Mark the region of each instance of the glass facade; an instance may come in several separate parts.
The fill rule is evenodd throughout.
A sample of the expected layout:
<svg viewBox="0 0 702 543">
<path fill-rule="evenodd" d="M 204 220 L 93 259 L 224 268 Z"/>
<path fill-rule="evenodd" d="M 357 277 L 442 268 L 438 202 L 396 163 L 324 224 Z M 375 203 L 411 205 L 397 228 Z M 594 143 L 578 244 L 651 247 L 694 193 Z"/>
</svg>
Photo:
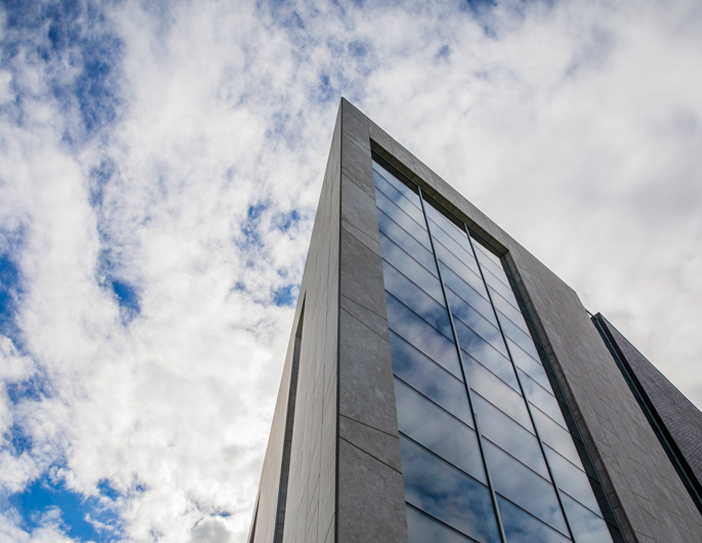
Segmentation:
<svg viewBox="0 0 702 543">
<path fill-rule="evenodd" d="M 499 258 L 471 238 L 464 225 L 462 229 L 375 161 L 373 165 L 397 406 L 410 543 L 476 542 L 485 543 L 543 542 L 612 543 L 612 539 L 530 333 Z"/>
</svg>

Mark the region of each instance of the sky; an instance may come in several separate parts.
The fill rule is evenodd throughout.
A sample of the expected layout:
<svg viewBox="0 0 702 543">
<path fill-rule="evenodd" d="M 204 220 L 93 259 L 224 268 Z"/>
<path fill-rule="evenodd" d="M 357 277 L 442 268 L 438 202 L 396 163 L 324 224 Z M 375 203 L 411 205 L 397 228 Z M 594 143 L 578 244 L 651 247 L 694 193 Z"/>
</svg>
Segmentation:
<svg viewBox="0 0 702 543">
<path fill-rule="evenodd" d="M 121 542 L 245 543 L 295 305 L 339 100 L 343 95 L 467 197 L 577 291 L 589 311 L 601 311 L 698 406 L 702 406 L 702 7 L 700 0 L 371 1 L 58 1 L 4 0 L 0 7 L 0 515 L 0 542 Z"/>
</svg>

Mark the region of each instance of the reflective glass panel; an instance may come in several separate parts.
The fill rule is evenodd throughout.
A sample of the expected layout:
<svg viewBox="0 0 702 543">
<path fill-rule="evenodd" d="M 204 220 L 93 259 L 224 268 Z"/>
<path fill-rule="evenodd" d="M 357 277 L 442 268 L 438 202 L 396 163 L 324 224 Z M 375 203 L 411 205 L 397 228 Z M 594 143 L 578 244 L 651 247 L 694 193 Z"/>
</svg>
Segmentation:
<svg viewBox="0 0 702 543">
<path fill-rule="evenodd" d="M 429 240 L 425 226 L 419 223 L 407 214 L 380 191 L 376 191 L 376 199 L 378 207 L 382 211 L 413 237 L 428 249 L 430 249 Z"/>
<path fill-rule="evenodd" d="M 478 418 L 478 422 L 483 436 L 544 477 L 548 478 L 548 471 L 538 441 L 534 435 L 518 424 L 480 396 L 474 394 L 473 399 L 474 405 Z"/>
<path fill-rule="evenodd" d="M 481 259 L 481 262 L 486 258 L 491 261 L 498 267 L 502 270 L 502 264 L 500 258 L 494 254 L 480 243 L 473 239 L 473 244 Z"/>
<path fill-rule="evenodd" d="M 545 446 L 546 455 L 550 466 L 553 472 L 555 481 L 559 489 L 565 492 L 582 504 L 599 514 L 599 508 L 586 474 L 581 470 L 548 446 Z"/>
<path fill-rule="evenodd" d="M 480 243 L 474 243 L 475 249 L 481 264 L 484 268 L 489 270 L 492 274 L 506 286 L 509 286 L 509 281 L 503 269 L 502 264 L 496 256 L 486 249 L 483 248 Z"/>
<path fill-rule="evenodd" d="M 522 348 L 526 352 L 536 359 L 539 358 L 537 350 L 531 337 L 515 325 L 500 312 L 498 311 L 498 317 L 505 336 L 512 340 Z"/>
<path fill-rule="evenodd" d="M 568 431 L 555 422 L 537 408 L 532 406 L 531 410 L 535 423 L 542 441 L 550 446 L 565 457 L 577 465 L 581 465 L 578 454 L 572 439 Z"/>
<path fill-rule="evenodd" d="M 395 375 L 464 422 L 473 425 L 464 383 L 431 360 L 395 333 L 390 330 L 390 341 L 393 369 Z"/>
<path fill-rule="evenodd" d="M 482 281 L 479 276 L 471 274 L 471 280 L 474 284 L 470 285 L 458 276 L 449 268 L 445 264 L 441 263 L 441 272 L 445 287 L 479 312 L 483 317 L 497 327 L 497 322 L 494 311 L 487 298 L 486 290 L 480 288 Z"/>
<path fill-rule="evenodd" d="M 457 259 L 477 273 L 478 267 L 467 239 L 465 237 L 465 243 L 461 244 L 448 234 L 434 221 L 430 221 L 431 234 L 435 243 L 438 242 L 447 250 L 451 252 Z"/>
<path fill-rule="evenodd" d="M 527 399 L 548 415 L 555 421 L 559 423 L 563 428 L 567 428 L 566 424 L 556 398 L 550 392 L 530 378 L 530 377 L 520 370 L 518 370 L 520 380 L 522 384 Z"/>
<path fill-rule="evenodd" d="M 471 389 L 475 391 L 530 431 L 533 431 L 531 421 L 528 414 L 525 403 L 521 395 L 475 361 L 469 360 L 465 367 L 466 371 L 466 377 Z"/>
<path fill-rule="evenodd" d="M 382 211 L 378 209 L 379 230 L 383 233 L 425 267 L 429 270 L 435 269 L 435 260 L 430 250 L 420 243 Z"/>
<path fill-rule="evenodd" d="M 449 340 L 432 326 L 428 324 L 403 304 L 391 295 L 387 293 L 386 300 L 389 328 L 395 332 L 426 355 L 460 379 L 462 379 L 455 344 Z"/>
<path fill-rule="evenodd" d="M 506 357 L 508 354 L 500 330 L 478 312 L 449 289 L 447 289 L 447 296 L 453 317 L 459 320 L 466 325 Z"/>
<path fill-rule="evenodd" d="M 538 475 L 497 447 L 488 442 L 484 442 L 484 449 L 494 486 L 496 492 L 561 532 L 567 534 L 567 527 L 554 488 L 550 482 Z"/>
<path fill-rule="evenodd" d="M 407 277 L 440 303 L 444 304 L 444 299 L 439 281 L 435 269 L 428 270 L 408 254 L 385 235 L 380 233 L 381 248 L 384 260 L 399 270 Z"/>
<path fill-rule="evenodd" d="M 408 194 L 404 194 L 398 190 L 394 186 L 381 176 L 375 173 L 374 178 L 375 185 L 378 190 L 409 215 L 415 219 L 419 224 L 423 224 L 424 220 L 419 201 L 418 195 L 412 191 Z"/>
<path fill-rule="evenodd" d="M 450 268 L 456 274 L 471 285 L 479 292 L 484 294 L 487 299 L 487 296 L 484 284 L 478 272 L 473 270 L 464 262 L 458 258 L 443 245 L 440 241 L 435 240 L 434 246 L 437 256 L 442 263 Z"/>
<path fill-rule="evenodd" d="M 565 543 L 571 541 L 570 539 L 528 513 L 511 503 L 507 500 L 498 496 L 498 503 L 506 537 L 508 543 Z"/>
<path fill-rule="evenodd" d="M 562 495 L 563 504 L 570 523 L 573 534 L 577 543 L 612 543 L 612 539 L 608 528 L 604 520 L 565 495 Z"/>
<path fill-rule="evenodd" d="M 454 241 L 464 248 L 470 255 L 473 259 L 473 251 L 466 234 L 461 227 L 458 226 L 438 211 L 432 206 L 432 205 L 428 204 L 426 206 L 427 215 L 430 220 L 434 222 L 447 234 L 454 239 Z"/>
<path fill-rule="evenodd" d="M 498 531 L 483 462 L 488 462 L 508 543 L 562 543 L 571 540 L 551 475 L 560 489 L 579 543 L 611 542 L 593 493 L 539 355 L 500 258 L 470 238 L 465 229 L 420 199 L 420 195 L 374 162 L 377 203 L 399 427 L 410 539 L 412 543 L 437 543 L 499 542 Z M 471 414 L 467 384 L 476 414 Z M 481 435 L 475 433 L 477 419 Z"/>
<path fill-rule="evenodd" d="M 499 538 L 493 508 L 488 488 L 476 480 L 450 465 L 401 435 L 401 450 L 406 502 L 429 514 L 459 531 L 483 543 L 499 543 Z"/>
<path fill-rule="evenodd" d="M 406 507 L 409 538 L 409 543 L 472 543 L 475 541 L 468 538 L 444 524 L 411 506 Z"/>
<path fill-rule="evenodd" d="M 511 290 L 511 288 L 495 277 L 493 273 L 488 268 L 483 268 L 482 270 L 487 284 L 490 288 L 498 293 L 509 303 L 516 309 L 519 310 L 518 304 Z"/>
<path fill-rule="evenodd" d="M 511 304 L 506 301 L 502 296 L 493 291 L 492 296 L 492 301 L 496 309 L 505 315 L 513 324 L 521 329 L 526 333 L 530 332 L 520 311 Z"/>
<path fill-rule="evenodd" d="M 397 270 L 386 262 L 383 263 L 385 286 L 386 290 L 404 304 L 430 324 L 449 338 L 452 337 L 452 333 L 447 310 L 445 306 L 441 304 L 431 297 Z"/>
<path fill-rule="evenodd" d="M 399 380 L 395 379 L 396 398 L 400 431 L 404 434 L 461 470 L 483 483 L 487 484 L 476 434 L 473 430 L 435 405 Z"/>
<path fill-rule="evenodd" d="M 535 359 L 524 351 L 507 337 L 507 342 L 512 359 L 517 367 L 526 373 L 548 390 L 552 390 L 550 383 L 543 367 L 540 362 Z"/>
<path fill-rule="evenodd" d="M 483 363 L 474 368 L 476 363 L 472 353 L 463 349 L 464 355 L 464 364 L 466 372 L 471 372 L 475 369 L 478 373 L 486 369 L 512 388 L 520 395 L 518 383 L 515 376 L 513 367 L 507 358 L 500 355 L 494 350 L 489 351 L 485 349 L 481 357 Z M 458 331 L 460 336 L 460 327 L 457 326 Z M 476 375 L 476 380 L 480 377 Z"/>
<path fill-rule="evenodd" d="M 403 194 L 407 198 L 418 206 L 420 206 L 418 195 L 403 183 L 397 179 L 384 168 L 374 161 L 373 160 L 374 179 L 376 178 L 375 173 L 377 173 L 397 190 Z"/>
</svg>

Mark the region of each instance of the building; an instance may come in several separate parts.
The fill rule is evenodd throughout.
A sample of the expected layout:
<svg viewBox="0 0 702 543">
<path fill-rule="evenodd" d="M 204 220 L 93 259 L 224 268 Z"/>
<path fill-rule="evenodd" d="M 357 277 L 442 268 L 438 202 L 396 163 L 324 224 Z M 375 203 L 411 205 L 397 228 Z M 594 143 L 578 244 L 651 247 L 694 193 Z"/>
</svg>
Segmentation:
<svg viewBox="0 0 702 543">
<path fill-rule="evenodd" d="M 249 543 L 401 543 L 626 542 L 702 542 L 702 520 L 698 497 L 702 437 L 699 411 L 674 394 L 679 394 L 601 315 L 591 319 L 574 291 L 464 198 L 343 98 L 335 127 L 249 537 Z"/>
</svg>

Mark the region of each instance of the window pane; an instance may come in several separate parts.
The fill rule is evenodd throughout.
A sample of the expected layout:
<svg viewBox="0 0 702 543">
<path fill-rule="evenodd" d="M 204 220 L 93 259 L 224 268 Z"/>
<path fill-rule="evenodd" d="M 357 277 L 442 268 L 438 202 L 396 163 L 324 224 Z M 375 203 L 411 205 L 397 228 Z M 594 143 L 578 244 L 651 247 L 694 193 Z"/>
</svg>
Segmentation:
<svg viewBox="0 0 702 543">
<path fill-rule="evenodd" d="M 472 243 L 479 255 L 479 258 L 481 258 L 481 261 L 486 258 L 491 261 L 500 268 L 502 268 L 502 264 L 501 259 L 484 246 L 473 237 L 471 237 Z"/>
<path fill-rule="evenodd" d="M 571 540 L 529 514 L 512 504 L 508 501 L 498 496 L 498 503 L 507 541 L 507 543 L 565 543 Z"/>
<path fill-rule="evenodd" d="M 499 543 L 499 538 L 490 496 L 487 487 L 436 457 L 401 435 L 401 449 L 406 501 L 417 508 L 426 512 L 465 534 L 481 542 L 488 543 Z"/>
<path fill-rule="evenodd" d="M 537 428 L 542 441 L 550 446 L 569 460 L 577 465 L 581 465 L 579 457 L 571 436 L 569 432 L 556 423 L 534 406 L 531 410 Z"/>
<path fill-rule="evenodd" d="M 374 180 L 376 172 L 379 175 L 412 202 L 416 202 L 416 206 L 420 206 L 419 197 L 415 192 L 400 181 L 393 175 L 391 174 L 384 168 L 374 161 L 373 160 Z"/>
<path fill-rule="evenodd" d="M 507 337 L 507 341 L 512 359 L 517 367 L 522 370 L 543 386 L 549 390 L 552 390 L 550 383 L 543 367 L 540 362 L 529 355 Z"/>
<path fill-rule="evenodd" d="M 435 269 L 435 262 L 432 253 L 395 222 L 390 217 L 380 210 L 378 210 L 379 229 L 394 242 L 412 256 L 429 270 Z"/>
<path fill-rule="evenodd" d="M 595 512 L 599 514 L 600 510 L 585 472 L 580 469 L 564 458 L 549 447 L 545 446 L 546 455 L 556 483 L 559 488 Z"/>
<path fill-rule="evenodd" d="M 380 191 L 389 199 L 420 223 L 424 223 L 424 218 L 421 209 L 418 195 L 410 190 L 408 195 L 401 192 L 376 172 L 374 172 L 374 180 L 376 188 Z"/>
<path fill-rule="evenodd" d="M 533 431 L 532 425 L 526 407 L 523 397 L 521 395 L 475 361 L 468 359 L 464 359 L 466 374 L 466 378 L 471 389 L 475 391 L 530 431 Z"/>
<path fill-rule="evenodd" d="M 554 489 L 551 483 L 529 469 L 489 442 L 484 442 L 484 448 L 495 491 L 522 508 L 563 533 L 567 535 L 567 527 Z"/>
<path fill-rule="evenodd" d="M 464 244 L 458 243 L 454 238 L 449 235 L 435 222 L 430 220 L 431 234 L 435 242 L 440 243 L 443 247 L 449 251 L 464 264 L 473 270 L 478 274 L 478 267 L 466 237 Z"/>
<path fill-rule="evenodd" d="M 566 424 L 556 398 L 541 386 L 520 370 L 518 370 L 520 379 L 526 398 L 563 427 L 567 428 Z"/>
<path fill-rule="evenodd" d="M 486 368 L 510 386 L 516 391 L 520 391 L 516 378 L 512 364 L 508 359 L 490 347 L 485 342 L 479 343 L 475 339 L 472 344 L 468 342 L 468 347 L 473 349 L 470 351 L 462 347 L 466 341 L 478 336 L 476 336 L 465 327 L 459 321 L 456 326 L 458 336 L 461 347 L 464 353 L 464 361 L 471 359 L 478 360 Z"/>
<path fill-rule="evenodd" d="M 460 534 L 456 531 L 412 507 L 413 506 L 406 506 L 409 539 L 409 543 L 472 543 L 475 541 Z"/>
<path fill-rule="evenodd" d="M 478 416 L 478 421 L 482 435 L 525 464 L 544 477 L 549 477 L 547 468 L 538 441 L 535 436 L 508 417 L 494 406 L 478 395 L 474 395 L 473 400 L 475 409 Z"/>
<path fill-rule="evenodd" d="M 388 263 L 383 261 L 384 278 L 386 290 L 400 301 L 446 336 L 452 338 L 452 333 L 447 309 L 444 305 L 440 304 Z"/>
<path fill-rule="evenodd" d="M 461 346 L 465 344 L 467 339 L 473 339 L 472 344 L 469 344 L 470 351 L 462 349 L 464 361 L 469 359 L 478 360 L 484 368 L 486 368 L 519 393 L 519 387 L 510 361 L 495 350 L 459 322 L 456 322 L 456 328 Z"/>
<path fill-rule="evenodd" d="M 501 262 L 495 262 L 492 258 L 488 257 L 488 253 L 493 257 L 492 253 L 482 248 L 480 244 L 474 243 L 480 264 L 486 269 L 490 271 L 494 277 L 502 282 L 505 286 L 509 286 L 509 281 L 505 273 Z"/>
<path fill-rule="evenodd" d="M 470 285 L 487 298 L 487 296 L 484 284 L 477 270 L 473 270 L 462 260 L 458 258 L 443 245 L 440 241 L 435 239 L 434 247 L 438 258 L 456 274 L 465 281 L 469 282 Z"/>
<path fill-rule="evenodd" d="M 531 336 L 527 334 L 515 325 L 500 312 L 498 310 L 498 317 L 505 336 L 511 339 L 530 355 L 536 359 L 539 358 L 538 354 Z"/>
<path fill-rule="evenodd" d="M 516 309 L 518 309 L 518 304 L 510 287 L 506 285 L 496 278 L 489 269 L 484 267 L 483 269 L 485 280 L 489 287 L 497 292 Z"/>
<path fill-rule="evenodd" d="M 446 287 L 475 309 L 493 325 L 497 326 L 497 322 L 494 311 L 487 298 L 487 295 L 480 277 L 473 274 L 468 278 L 471 282 L 470 285 L 465 281 L 457 276 L 451 269 L 442 262 L 441 267 L 442 278 Z"/>
<path fill-rule="evenodd" d="M 423 353 L 457 377 L 462 380 L 455 344 L 434 328 L 425 322 L 390 294 L 386 294 L 386 298 L 389 328 L 399 335 Z"/>
<path fill-rule="evenodd" d="M 390 341 L 393 369 L 395 375 L 451 413 L 468 424 L 472 425 L 472 421 L 465 386 L 462 382 L 427 357 L 396 334 L 390 330 Z"/>
<path fill-rule="evenodd" d="M 453 316 L 461 321 L 503 354 L 508 355 L 500 330 L 473 308 L 449 289 L 447 289 L 447 295 Z"/>
<path fill-rule="evenodd" d="M 429 294 L 442 304 L 444 300 L 439 281 L 437 276 L 435 266 L 432 270 L 428 270 L 403 250 L 385 235 L 380 232 L 380 240 L 383 259 L 392 265 Z"/>
<path fill-rule="evenodd" d="M 438 227 L 439 227 L 457 243 L 466 250 L 466 251 L 474 260 L 473 252 L 465 232 L 458 226 L 451 221 L 442 213 L 438 211 L 432 206 L 425 201 L 425 208 L 429 219 L 436 223 Z"/>
<path fill-rule="evenodd" d="M 408 215 L 381 192 L 376 190 L 376 200 L 378 208 L 384 212 L 405 230 L 411 234 L 416 240 L 423 244 L 426 248 L 430 249 L 428 234 L 423 223 L 419 223 Z"/>
<path fill-rule="evenodd" d="M 481 482 L 487 484 L 476 433 L 461 422 L 430 402 L 408 386 L 396 379 L 395 386 L 399 427 L 400 431 L 415 441 Z"/>
<path fill-rule="evenodd" d="M 526 333 L 530 333 L 523 316 L 520 310 L 516 308 L 505 300 L 505 299 L 494 291 L 492 293 L 492 300 L 496 309 L 504 314 L 510 321 L 521 329 Z"/>
<path fill-rule="evenodd" d="M 565 510 L 575 538 L 578 543 L 612 543 L 612 539 L 608 528 L 604 520 L 591 512 L 567 496 L 562 495 Z"/>
</svg>

